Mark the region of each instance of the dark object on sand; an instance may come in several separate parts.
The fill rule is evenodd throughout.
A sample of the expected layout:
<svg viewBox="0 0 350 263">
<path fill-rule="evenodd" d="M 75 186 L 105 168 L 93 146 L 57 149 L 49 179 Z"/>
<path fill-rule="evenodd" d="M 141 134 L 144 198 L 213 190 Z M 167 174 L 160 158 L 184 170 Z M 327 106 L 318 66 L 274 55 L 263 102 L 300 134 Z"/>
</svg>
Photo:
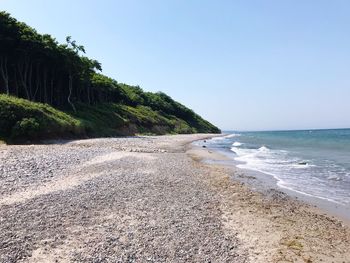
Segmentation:
<svg viewBox="0 0 350 263">
<path fill-rule="evenodd" d="M 201 147 L 206 148 L 206 146 L 204 145 Z"/>
</svg>

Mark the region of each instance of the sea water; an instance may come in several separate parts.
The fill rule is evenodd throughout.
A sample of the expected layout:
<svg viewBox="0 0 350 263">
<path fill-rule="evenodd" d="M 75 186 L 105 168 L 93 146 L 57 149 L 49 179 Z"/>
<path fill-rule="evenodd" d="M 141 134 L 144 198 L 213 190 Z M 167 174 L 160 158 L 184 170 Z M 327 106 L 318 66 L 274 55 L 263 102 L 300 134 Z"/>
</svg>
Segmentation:
<svg viewBox="0 0 350 263">
<path fill-rule="evenodd" d="M 278 186 L 296 193 L 345 206 L 350 208 L 350 129 L 335 129 L 331 130 L 316 130 L 282 131 L 246 132 L 228 132 L 229 134 L 223 137 L 218 137 L 211 140 L 207 141 L 208 147 L 229 151 L 239 168 L 256 171 L 275 178 Z"/>
</svg>

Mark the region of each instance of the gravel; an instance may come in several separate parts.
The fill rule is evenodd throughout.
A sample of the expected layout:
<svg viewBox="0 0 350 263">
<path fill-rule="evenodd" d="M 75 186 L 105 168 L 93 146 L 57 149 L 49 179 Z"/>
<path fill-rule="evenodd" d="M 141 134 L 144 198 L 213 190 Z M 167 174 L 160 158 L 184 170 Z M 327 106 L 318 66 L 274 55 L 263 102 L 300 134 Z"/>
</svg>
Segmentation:
<svg viewBox="0 0 350 263">
<path fill-rule="evenodd" d="M 197 175 L 205 176 L 206 170 L 196 166 L 184 151 L 186 143 L 193 140 L 208 137 L 209 135 L 171 136 L 98 139 L 61 142 L 44 145 L 10 146 L 0 146 L 0 262 L 246 262 L 247 258 L 235 234 L 225 231 L 221 218 L 220 199 Z"/>
</svg>

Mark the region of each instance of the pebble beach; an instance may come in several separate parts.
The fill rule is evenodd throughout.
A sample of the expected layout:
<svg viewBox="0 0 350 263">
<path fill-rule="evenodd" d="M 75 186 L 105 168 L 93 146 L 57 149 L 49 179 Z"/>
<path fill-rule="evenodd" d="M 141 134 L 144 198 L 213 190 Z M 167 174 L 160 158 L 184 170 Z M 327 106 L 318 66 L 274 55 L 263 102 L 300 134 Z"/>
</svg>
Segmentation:
<svg viewBox="0 0 350 263">
<path fill-rule="evenodd" d="M 0 145 L 0 262 L 350 262 L 350 230 L 348 224 L 313 207 L 272 189 L 264 194 L 256 192 L 235 178 L 245 175 L 229 167 L 204 163 L 204 159 L 225 159 L 221 155 L 190 143 L 215 136 L 210 134 L 194 135 L 150 136 L 59 141 L 38 145 Z"/>
</svg>

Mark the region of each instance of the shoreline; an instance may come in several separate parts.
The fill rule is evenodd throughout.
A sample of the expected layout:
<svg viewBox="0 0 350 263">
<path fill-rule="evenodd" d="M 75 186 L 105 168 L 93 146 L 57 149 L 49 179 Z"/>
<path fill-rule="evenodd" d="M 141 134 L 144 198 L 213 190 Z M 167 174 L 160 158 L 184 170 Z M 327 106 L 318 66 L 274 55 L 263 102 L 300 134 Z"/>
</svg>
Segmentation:
<svg viewBox="0 0 350 263">
<path fill-rule="evenodd" d="M 350 229 L 340 221 L 324 215 L 276 190 L 269 190 L 266 196 L 250 189 L 238 179 L 240 175 L 238 171 L 222 165 L 203 163 L 204 158 L 222 160 L 222 156 L 205 148 L 192 147 L 191 142 L 217 136 L 213 134 L 198 134 L 194 135 L 153 136 L 92 139 L 71 141 L 63 144 L 37 145 L 20 145 L 0 147 L 0 209 L 1 213 L 0 236 L 0 262 L 90 262 L 95 261 L 126 262 L 131 260 L 137 262 L 262 262 L 346 262 L 350 257 Z"/>
<path fill-rule="evenodd" d="M 208 169 L 215 170 L 219 178 L 227 180 L 231 190 L 224 199 L 224 203 L 229 203 L 231 207 L 224 214 L 229 213 L 228 220 L 229 228 L 235 228 L 239 235 L 245 247 L 249 252 L 251 262 L 346 262 L 350 257 L 350 252 L 347 248 L 350 244 L 350 224 L 348 220 L 307 202 L 302 199 L 284 192 L 278 188 L 260 187 L 255 183 L 247 182 L 255 179 L 251 174 L 229 163 L 230 158 L 219 151 L 209 148 L 204 148 L 192 144 L 188 147 L 187 154 L 197 162 Z M 337 248 L 333 243 L 342 244 Z M 337 237 L 341 237 L 341 241 L 336 241 Z M 238 195 L 239 202 L 235 203 Z M 340 254 L 340 247 L 344 247 Z M 269 253 L 275 255 L 270 258 Z"/>
<path fill-rule="evenodd" d="M 316 208 L 332 217 L 335 217 L 341 220 L 350 227 L 350 208 L 338 203 L 319 197 L 310 195 L 306 193 L 284 187 L 279 184 L 279 180 L 275 176 L 259 171 L 237 167 L 240 163 L 234 159 L 233 153 L 221 149 L 213 148 L 206 145 L 206 149 L 215 152 L 223 156 L 220 160 L 210 160 L 210 157 L 204 162 L 209 163 L 217 164 L 232 168 L 241 174 L 238 180 L 248 185 L 252 189 L 253 189 L 264 194 L 267 190 L 271 188 L 284 193 L 288 195 L 290 198 L 298 200 Z M 198 142 L 192 146 L 201 148 L 202 144 Z"/>
</svg>

